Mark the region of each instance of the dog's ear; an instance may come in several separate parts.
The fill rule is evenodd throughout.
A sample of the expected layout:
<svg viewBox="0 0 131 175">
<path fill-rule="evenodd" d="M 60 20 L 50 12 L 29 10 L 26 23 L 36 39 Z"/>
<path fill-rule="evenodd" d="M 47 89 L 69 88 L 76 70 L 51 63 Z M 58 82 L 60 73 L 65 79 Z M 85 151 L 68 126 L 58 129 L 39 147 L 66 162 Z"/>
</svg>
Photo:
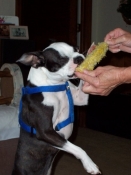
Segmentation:
<svg viewBox="0 0 131 175">
<path fill-rule="evenodd" d="M 39 52 L 32 52 L 23 54 L 19 60 L 17 60 L 17 62 L 21 62 L 20 63 L 34 67 L 39 67 L 37 66 L 41 63 L 41 59 L 44 60 L 44 57 L 41 51 Z"/>
</svg>

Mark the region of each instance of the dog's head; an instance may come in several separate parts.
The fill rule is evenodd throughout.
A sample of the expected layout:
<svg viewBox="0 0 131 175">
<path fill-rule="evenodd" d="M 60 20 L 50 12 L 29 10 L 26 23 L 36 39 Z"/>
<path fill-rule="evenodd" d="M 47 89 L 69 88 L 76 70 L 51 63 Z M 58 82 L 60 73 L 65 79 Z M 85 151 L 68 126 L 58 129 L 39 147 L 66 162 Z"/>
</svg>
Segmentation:
<svg viewBox="0 0 131 175">
<path fill-rule="evenodd" d="M 35 68 L 36 69 L 40 69 L 44 71 L 44 75 L 45 73 L 49 79 L 54 78 L 60 80 L 66 81 L 70 79 L 76 78 L 74 74 L 76 68 L 84 59 L 84 55 L 80 54 L 77 49 L 65 43 L 61 42 L 57 42 L 50 45 L 42 51 L 33 52 L 24 54 L 18 61 L 26 65 L 29 65 Z"/>
</svg>

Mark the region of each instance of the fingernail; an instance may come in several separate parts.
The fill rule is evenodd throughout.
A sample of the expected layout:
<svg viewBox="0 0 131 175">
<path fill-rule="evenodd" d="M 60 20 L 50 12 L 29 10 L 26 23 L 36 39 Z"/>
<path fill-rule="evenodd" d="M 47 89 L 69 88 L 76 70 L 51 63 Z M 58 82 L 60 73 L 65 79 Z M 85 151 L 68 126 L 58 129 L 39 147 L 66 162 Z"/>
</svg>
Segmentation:
<svg viewBox="0 0 131 175">
<path fill-rule="evenodd" d="M 111 40 L 104 41 L 108 44 L 112 43 L 111 42 Z"/>
</svg>

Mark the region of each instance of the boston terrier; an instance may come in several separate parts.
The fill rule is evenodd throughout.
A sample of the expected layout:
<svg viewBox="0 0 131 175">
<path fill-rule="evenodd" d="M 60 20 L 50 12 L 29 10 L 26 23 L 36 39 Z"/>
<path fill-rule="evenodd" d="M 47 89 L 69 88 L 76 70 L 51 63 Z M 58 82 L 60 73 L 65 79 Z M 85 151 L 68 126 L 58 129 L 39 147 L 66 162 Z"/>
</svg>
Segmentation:
<svg viewBox="0 0 131 175">
<path fill-rule="evenodd" d="M 26 65 L 30 65 L 31 67 L 28 77 L 28 81 L 27 86 L 22 89 L 22 98 L 20 104 L 19 116 L 20 130 L 20 136 L 16 153 L 14 167 L 12 175 L 51 175 L 51 168 L 55 157 L 59 150 L 62 150 L 69 153 L 74 155 L 78 159 L 82 162 L 83 166 L 88 173 L 93 174 L 100 174 L 99 168 L 97 166 L 86 153 L 83 149 L 73 144 L 67 140 L 72 134 L 74 117 L 73 105 L 86 105 L 88 102 L 88 94 L 83 93 L 81 90 L 82 85 L 82 81 L 81 79 L 78 86 L 76 86 L 68 80 L 77 78 L 74 73 L 76 68 L 84 59 L 84 55 L 80 54 L 77 49 L 65 43 L 61 42 L 57 42 L 50 45 L 42 51 L 35 52 L 29 53 L 24 54 L 18 61 Z"/>
</svg>

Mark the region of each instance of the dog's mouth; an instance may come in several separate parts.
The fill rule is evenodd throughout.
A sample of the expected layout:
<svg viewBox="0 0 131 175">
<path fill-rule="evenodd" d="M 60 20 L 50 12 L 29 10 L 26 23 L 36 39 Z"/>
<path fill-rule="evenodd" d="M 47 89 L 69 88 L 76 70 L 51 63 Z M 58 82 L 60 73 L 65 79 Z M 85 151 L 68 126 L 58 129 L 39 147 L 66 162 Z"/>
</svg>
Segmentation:
<svg viewBox="0 0 131 175">
<path fill-rule="evenodd" d="M 76 78 L 75 71 L 74 69 L 74 72 L 70 75 L 67 76 L 70 78 Z M 79 64 L 74 68 L 76 69 L 80 64 Z"/>
<path fill-rule="evenodd" d="M 75 76 L 74 72 L 72 75 L 68 75 L 69 78 L 75 77 Z"/>
<path fill-rule="evenodd" d="M 73 67 L 73 70 L 71 75 L 66 75 L 70 78 L 77 78 L 75 74 L 75 72 L 76 68 L 84 61 L 80 61 L 82 62 L 79 62 L 79 64 L 75 64 Z"/>
</svg>

